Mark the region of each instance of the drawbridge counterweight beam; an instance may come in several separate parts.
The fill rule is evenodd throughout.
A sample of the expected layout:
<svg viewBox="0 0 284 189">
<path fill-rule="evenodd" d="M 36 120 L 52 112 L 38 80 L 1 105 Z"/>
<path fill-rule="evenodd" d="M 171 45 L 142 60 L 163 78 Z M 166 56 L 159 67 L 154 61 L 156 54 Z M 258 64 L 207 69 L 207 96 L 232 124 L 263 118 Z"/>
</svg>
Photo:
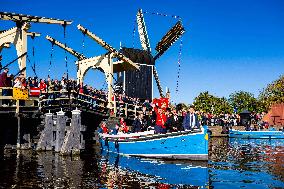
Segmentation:
<svg viewBox="0 0 284 189">
<path fill-rule="evenodd" d="M 46 38 L 48 40 L 53 44 L 54 44 L 70 53 L 70 54 L 74 56 L 79 60 L 83 60 L 88 58 L 86 57 L 82 54 L 69 47 L 53 38 L 47 35 Z"/>
<path fill-rule="evenodd" d="M 0 19 L 3 20 L 8 20 L 16 22 L 28 22 L 39 23 L 54 24 L 69 25 L 73 22 L 69 20 L 65 20 L 50 18 L 42 17 L 38 16 L 34 16 L 21 14 L 12 13 L 4 12 L 0 12 Z"/>
<path fill-rule="evenodd" d="M 107 50 L 112 53 L 113 53 L 114 57 L 115 57 L 127 63 L 132 67 L 135 69 L 139 69 L 139 66 L 132 61 L 121 53 L 119 52 L 114 48 L 106 42 L 91 32 L 87 29 L 80 25 L 78 25 L 77 28 L 82 32 L 87 35 L 94 40 L 100 45 Z"/>
</svg>

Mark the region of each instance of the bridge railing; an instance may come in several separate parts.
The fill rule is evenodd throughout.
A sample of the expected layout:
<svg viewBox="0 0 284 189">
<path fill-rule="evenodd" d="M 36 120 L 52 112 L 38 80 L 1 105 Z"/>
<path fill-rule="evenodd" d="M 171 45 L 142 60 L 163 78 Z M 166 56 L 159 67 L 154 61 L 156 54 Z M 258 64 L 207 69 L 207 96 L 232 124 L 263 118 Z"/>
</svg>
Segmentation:
<svg viewBox="0 0 284 189">
<path fill-rule="evenodd" d="M 122 117 L 130 119 L 134 119 L 138 113 L 142 113 L 142 106 L 137 104 L 133 102 L 128 103 L 123 101 L 117 101 L 115 100 L 109 103 L 108 102 L 106 96 L 103 94 L 94 96 L 86 94 L 79 93 L 73 90 L 71 91 L 62 90 L 58 91 L 53 91 L 43 92 L 38 96 L 33 96 L 29 95 L 25 100 L 20 100 L 20 107 L 38 107 L 39 110 L 46 109 L 46 110 L 51 109 L 61 108 L 73 106 L 76 107 L 80 107 L 86 111 L 91 111 L 106 115 L 108 114 L 115 117 Z M 0 87 L 0 107 L 4 107 L 8 106 L 8 107 L 12 107 L 16 105 L 16 99 L 13 93 L 13 87 Z M 5 106 L 3 104 L 8 104 Z"/>
<path fill-rule="evenodd" d="M 78 106 L 87 111 L 94 111 L 102 114 L 107 113 L 107 101 L 101 98 L 99 98 L 89 95 L 79 93 L 76 91 L 64 91 L 60 90 L 62 91 L 50 91 L 41 95 L 39 99 L 40 109 L 45 108 L 47 109 L 57 107 L 63 107 L 74 106 L 78 107 Z"/>
<path fill-rule="evenodd" d="M 18 100 L 13 93 L 13 91 L 16 89 L 12 87 L 0 87 L 0 107 L 12 107 L 16 106 L 16 101 Z M 20 107 L 37 107 L 38 105 L 38 97 L 36 97 L 28 95 L 27 98 L 20 100 Z"/>
<path fill-rule="evenodd" d="M 131 119 L 135 119 L 135 118 L 137 115 L 142 113 L 142 105 L 138 104 L 135 102 L 128 103 L 123 101 L 118 101 L 114 100 L 113 103 L 113 107 L 109 108 L 113 111 L 113 116 L 118 117 L 122 117 Z"/>
</svg>

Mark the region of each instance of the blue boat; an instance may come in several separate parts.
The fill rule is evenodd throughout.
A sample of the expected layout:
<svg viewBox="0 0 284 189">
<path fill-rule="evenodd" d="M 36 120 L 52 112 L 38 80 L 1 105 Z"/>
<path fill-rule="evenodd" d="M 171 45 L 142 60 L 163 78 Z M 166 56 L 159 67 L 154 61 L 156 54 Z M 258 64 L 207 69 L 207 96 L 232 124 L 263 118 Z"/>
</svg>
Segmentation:
<svg viewBox="0 0 284 189">
<path fill-rule="evenodd" d="M 231 129 L 233 130 L 229 130 L 229 137 L 232 138 L 237 138 L 254 139 L 284 139 L 284 132 L 282 131 L 242 131 Z"/>
<path fill-rule="evenodd" d="M 154 134 L 154 131 L 148 131 L 135 133 L 125 134 L 112 135 L 106 134 L 99 134 L 101 146 L 104 150 L 111 152 L 117 153 L 121 155 L 151 158 L 168 159 L 176 159 L 199 160 L 208 160 L 208 139 L 207 126 L 204 126 L 200 129 L 186 131 L 172 132 L 164 134 Z"/>
<path fill-rule="evenodd" d="M 183 161 L 181 162 L 176 160 L 174 161 L 166 161 L 154 159 L 133 157 L 120 156 L 119 154 L 113 153 L 107 153 L 105 150 L 102 154 L 106 161 L 114 166 L 126 171 L 137 172 L 143 175 L 145 175 L 149 178 L 153 178 L 152 182 L 158 183 L 157 182 L 166 184 L 175 185 L 188 185 L 192 186 L 205 188 L 209 183 L 209 171 L 207 162 L 201 161 L 196 162 Z"/>
</svg>

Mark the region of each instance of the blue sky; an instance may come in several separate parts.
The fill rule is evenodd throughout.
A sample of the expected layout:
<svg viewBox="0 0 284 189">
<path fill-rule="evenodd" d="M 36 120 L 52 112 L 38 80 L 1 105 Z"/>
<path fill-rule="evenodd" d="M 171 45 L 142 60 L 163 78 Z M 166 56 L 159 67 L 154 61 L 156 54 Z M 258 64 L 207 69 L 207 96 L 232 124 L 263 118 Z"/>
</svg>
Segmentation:
<svg viewBox="0 0 284 189">
<path fill-rule="evenodd" d="M 35 60 L 39 77 L 47 77 L 50 58 L 51 45 L 44 37 L 49 35 L 67 44 L 79 52 L 83 51 L 86 56 L 98 56 L 106 51 L 89 38 L 85 37 L 85 48 L 82 47 L 83 36 L 76 26 L 80 23 L 118 49 L 121 41 L 123 46 L 132 47 L 134 42 L 135 48 L 141 48 L 137 32 L 133 35 L 134 22 L 136 13 L 139 7 L 148 12 L 156 12 L 181 16 L 186 32 L 182 38 L 183 42 L 180 80 L 179 85 L 179 92 L 175 94 L 178 66 L 178 54 L 180 41 L 176 42 L 156 63 L 160 78 L 163 87 L 169 87 L 172 93 L 172 101 L 192 103 L 193 99 L 202 91 L 208 91 L 214 95 L 228 97 L 233 91 L 244 90 L 250 92 L 257 96 L 260 90 L 272 81 L 278 78 L 284 71 L 284 1 L 280 0 L 177 0 L 152 0 L 94 1 L 90 0 L 78 1 L 60 1 L 56 0 L 42 1 L 31 0 L 27 1 L 17 0 L 0 0 L 0 11 L 12 12 L 33 15 L 72 20 L 73 24 L 67 27 L 66 40 L 63 36 L 63 27 L 58 25 L 38 24 L 32 24 L 30 31 L 40 32 L 42 37 L 36 38 L 33 42 L 30 38 L 28 45 L 31 63 Z M 144 14 L 152 49 L 171 26 L 177 21 L 173 18 Z M 55 47 L 51 69 L 51 77 L 60 78 L 65 71 L 64 50 Z M 86 76 L 86 83 L 102 88 L 104 83 L 104 75 L 98 71 L 89 71 Z M 3 59 L 3 65 L 16 57 L 16 52 L 13 47 L 2 51 Z M 75 78 L 75 58 L 68 54 L 68 63 L 69 75 Z M 6 21 L 0 21 L 0 30 L 7 29 L 14 26 L 14 22 Z M 31 51 L 34 44 L 36 54 L 33 59 Z M 16 73 L 18 65 L 14 64 L 11 71 Z M 29 65 L 27 65 L 28 75 L 33 75 Z M 155 87 L 155 96 L 159 95 L 156 87 Z"/>
</svg>

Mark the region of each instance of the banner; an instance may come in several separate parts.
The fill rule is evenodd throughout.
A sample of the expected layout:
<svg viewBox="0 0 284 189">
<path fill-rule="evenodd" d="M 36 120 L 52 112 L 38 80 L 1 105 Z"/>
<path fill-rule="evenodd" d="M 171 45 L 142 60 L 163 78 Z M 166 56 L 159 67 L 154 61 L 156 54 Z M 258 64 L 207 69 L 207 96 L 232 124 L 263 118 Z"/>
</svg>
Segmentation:
<svg viewBox="0 0 284 189">
<path fill-rule="evenodd" d="M 27 100 L 28 98 L 28 90 L 26 89 L 17 88 L 13 88 L 13 98 L 17 100 Z"/>
</svg>

